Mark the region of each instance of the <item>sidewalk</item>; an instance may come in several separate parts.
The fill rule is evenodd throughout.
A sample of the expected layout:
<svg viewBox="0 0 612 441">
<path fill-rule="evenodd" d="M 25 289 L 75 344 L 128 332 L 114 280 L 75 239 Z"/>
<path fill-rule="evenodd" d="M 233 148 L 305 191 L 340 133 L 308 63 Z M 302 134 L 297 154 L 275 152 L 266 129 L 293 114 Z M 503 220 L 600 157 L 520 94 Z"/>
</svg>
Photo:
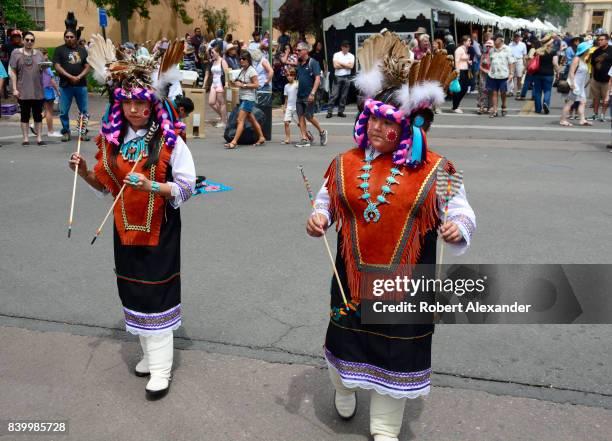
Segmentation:
<svg viewBox="0 0 612 441">
<path fill-rule="evenodd" d="M 299 364 L 273 364 L 257 360 L 191 350 L 175 350 L 174 380 L 169 395 L 159 402 L 146 402 L 144 391 L 146 380 L 132 375 L 131 370 L 138 360 L 139 349 L 134 337 L 128 340 L 77 336 L 61 332 L 40 332 L 11 327 L 0 327 L 3 349 L 0 361 L 0 420 L 13 419 L 68 420 L 69 432 L 67 436 L 26 435 L 0 436 L 0 440 L 98 440 L 103 441 L 232 440 L 301 441 L 368 440 L 368 394 L 360 391 L 358 413 L 354 420 L 347 423 L 336 417 L 332 405 L 332 392 L 326 370 Z M 430 396 L 408 402 L 401 440 L 536 440 L 541 441 L 610 440 L 612 410 L 496 395 L 483 392 L 451 388 L 434 387 Z"/>
</svg>

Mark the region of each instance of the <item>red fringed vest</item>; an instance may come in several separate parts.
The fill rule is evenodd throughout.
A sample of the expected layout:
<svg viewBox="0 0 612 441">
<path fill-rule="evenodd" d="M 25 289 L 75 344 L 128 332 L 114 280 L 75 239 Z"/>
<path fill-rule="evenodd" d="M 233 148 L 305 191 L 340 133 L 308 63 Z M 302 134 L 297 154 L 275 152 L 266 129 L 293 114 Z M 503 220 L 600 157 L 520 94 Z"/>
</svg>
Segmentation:
<svg viewBox="0 0 612 441">
<path fill-rule="evenodd" d="M 326 172 L 327 186 L 330 197 L 330 211 L 340 233 L 343 245 L 341 251 L 346 266 L 348 282 L 352 301 L 360 303 L 360 286 L 362 275 L 369 271 L 384 273 L 395 274 L 399 265 L 413 265 L 417 263 L 426 233 L 437 226 L 439 221 L 436 191 L 436 172 L 439 166 L 452 174 L 455 170 L 451 163 L 436 153 L 428 150 L 427 160 L 416 169 L 394 166 L 391 153 L 380 155 L 371 162 L 372 167 L 369 180 L 372 201 L 376 199 L 392 167 L 400 168 L 403 175 L 394 176 L 400 184 L 392 187 L 393 193 L 386 196 L 390 204 L 380 204 L 378 208 L 381 216 L 378 222 L 366 222 L 363 213 L 367 206 L 367 202 L 361 198 L 363 192 L 360 187 L 364 153 L 363 149 L 355 148 L 338 156 L 331 164 Z"/>
<path fill-rule="evenodd" d="M 164 214 L 166 199 L 160 195 L 152 192 L 145 192 L 134 189 L 127 185 L 114 209 L 114 220 L 122 245 L 153 246 L 158 245 L 161 226 Z M 111 145 L 100 136 L 95 139 L 99 149 L 96 155 L 98 162 L 94 168 L 95 176 L 114 197 L 119 193 L 126 175 L 130 173 L 134 163 L 124 159 L 121 154 L 116 156 L 116 166 L 112 158 L 113 154 Z M 162 146 L 154 146 L 160 150 L 158 163 L 151 166 L 148 170 L 144 168 L 148 158 L 142 158 L 133 172 L 144 174 L 148 179 L 162 183 L 166 183 L 166 175 L 172 151 L 164 142 Z"/>
</svg>

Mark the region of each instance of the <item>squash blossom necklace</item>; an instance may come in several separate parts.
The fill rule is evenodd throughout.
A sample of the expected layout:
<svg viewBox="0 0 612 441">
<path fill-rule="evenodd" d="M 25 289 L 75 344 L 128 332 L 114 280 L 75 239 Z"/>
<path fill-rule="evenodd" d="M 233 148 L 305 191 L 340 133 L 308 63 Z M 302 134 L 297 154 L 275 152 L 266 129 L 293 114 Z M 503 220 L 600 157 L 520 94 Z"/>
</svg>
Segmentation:
<svg viewBox="0 0 612 441">
<path fill-rule="evenodd" d="M 374 158 L 375 149 L 374 151 L 373 147 L 371 152 L 363 161 L 366 163 L 360 168 L 364 173 L 359 176 L 362 182 L 358 187 L 362 189 L 363 193 L 361 197 L 367 204 L 363 214 L 364 218 L 367 223 L 372 222 L 379 222 L 381 215 L 378 206 L 381 204 L 390 204 L 386 197 L 389 194 L 394 194 L 390 187 L 394 184 L 399 185 L 399 182 L 394 177 L 398 175 L 403 176 L 399 169 L 393 166 L 390 171 L 390 175 L 386 178 L 385 182 L 381 187 L 381 193 L 376 197 L 376 201 L 374 203 L 371 199 L 369 179 L 371 175 L 373 168 L 371 163 Z"/>
</svg>

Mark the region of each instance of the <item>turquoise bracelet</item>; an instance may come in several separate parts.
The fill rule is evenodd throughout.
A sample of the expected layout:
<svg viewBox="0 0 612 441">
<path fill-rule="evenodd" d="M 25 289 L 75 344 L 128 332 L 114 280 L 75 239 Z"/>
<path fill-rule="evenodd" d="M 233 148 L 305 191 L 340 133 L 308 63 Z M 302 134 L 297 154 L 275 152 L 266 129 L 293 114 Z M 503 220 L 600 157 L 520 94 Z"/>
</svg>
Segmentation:
<svg viewBox="0 0 612 441">
<path fill-rule="evenodd" d="M 151 191 L 155 193 L 159 193 L 160 191 L 160 185 L 158 182 L 154 181 L 152 181 L 151 186 Z"/>
</svg>

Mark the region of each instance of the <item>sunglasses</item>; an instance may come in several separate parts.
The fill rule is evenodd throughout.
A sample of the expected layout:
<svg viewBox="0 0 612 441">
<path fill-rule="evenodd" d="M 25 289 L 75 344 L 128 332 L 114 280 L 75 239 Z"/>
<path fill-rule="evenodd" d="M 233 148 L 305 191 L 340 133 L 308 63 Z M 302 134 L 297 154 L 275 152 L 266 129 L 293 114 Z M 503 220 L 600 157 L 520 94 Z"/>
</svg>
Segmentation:
<svg viewBox="0 0 612 441">
<path fill-rule="evenodd" d="M 35 40 L 36 39 L 27 38 L 23 40 L 26 42 L 34 42 Z"/>
<path fill-rule="evenodd" d="M 288 74 L 285 76 L 290 77 L 295 77 L 295 74 Z"/>
</svg>

